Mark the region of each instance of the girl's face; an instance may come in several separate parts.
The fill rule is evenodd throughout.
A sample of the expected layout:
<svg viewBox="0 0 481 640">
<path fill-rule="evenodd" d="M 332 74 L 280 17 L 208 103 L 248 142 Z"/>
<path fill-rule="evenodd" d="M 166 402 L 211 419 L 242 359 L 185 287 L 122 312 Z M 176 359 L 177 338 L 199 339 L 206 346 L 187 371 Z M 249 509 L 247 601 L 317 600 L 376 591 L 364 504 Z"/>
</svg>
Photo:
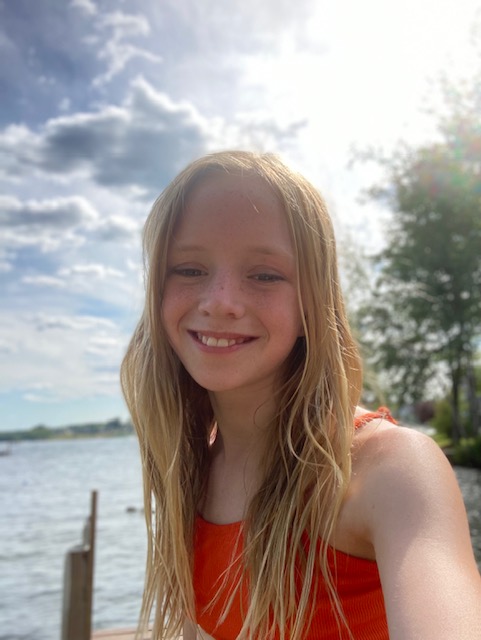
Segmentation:
<svg viewBox="0 0 481 640">
<path fill-rule="evenodd" d="M 272 392 L 282 366 L 302 332 L 301 315 L 298 302 L 296 260 L 286 217 L 275 195 L 258 177 L 222 174 L 207 177 L 195 187 L 186 202 L 186 206 L 176 225 L 168 253 L 168 265 L 162 306 L 163 322 L 171 345 L 186 369 L 199 385 L 216 394 L 237 390 Z"/>
</svg>

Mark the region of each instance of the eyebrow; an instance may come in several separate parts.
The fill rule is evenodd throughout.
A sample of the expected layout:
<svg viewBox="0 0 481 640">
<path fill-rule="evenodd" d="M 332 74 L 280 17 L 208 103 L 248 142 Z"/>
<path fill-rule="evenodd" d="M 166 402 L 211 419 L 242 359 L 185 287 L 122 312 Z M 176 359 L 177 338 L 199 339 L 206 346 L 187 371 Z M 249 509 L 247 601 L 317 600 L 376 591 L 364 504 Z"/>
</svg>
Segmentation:
<svg viewBox="0 0 481 640">
<path fill-rule="evenodd" d="M 293 253 L 268 245 L 260 245 L 258 246 L 247 247 L 248 252 L 255 254 L 274 256 L 282 256 L 293 257 Z M 180 245 L 174 242 L 173 245 L 176 251 L 183 253 L 196 252 L 204 252 L 209 249 L 200 245 Z"/>
</svg>

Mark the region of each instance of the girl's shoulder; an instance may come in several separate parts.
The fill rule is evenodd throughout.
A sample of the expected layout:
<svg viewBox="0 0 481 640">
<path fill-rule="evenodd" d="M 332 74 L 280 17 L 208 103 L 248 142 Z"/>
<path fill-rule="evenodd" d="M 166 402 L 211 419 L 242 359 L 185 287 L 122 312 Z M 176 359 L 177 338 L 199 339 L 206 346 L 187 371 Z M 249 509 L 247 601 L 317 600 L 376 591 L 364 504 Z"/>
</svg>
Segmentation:
<svg viewBox="0 0 481 640">
<path fill-rule="evenodd" d="M 444 500 L 454 499 L 459 502 L 459 492 L 453 472 L 443 452 L 431 438 L 413 429 L 395 424 L 388 413 L 373 414 L 364 410 L 356 412 L 356 429 L 352 451 L 352 471 L 350 483 L 340 514 L 338 534 L 341 544 L 335 546 L 343 550 L 351 550 L 351 554 L 376 560 L 375 540 L 380 533 L 379 526 L 387 527 L 395 509 L 398 513 L 404 509 L 406 518 L 417 508 L 428 502 L 435 508 Z M 399 531 L 392 531 L 391 536 L 396 537 Z"/>
<path fill-rule="evenodd" d="M 380 471 L 388 471 L 394 466 L 414 466 L 421 456 L 424 460 L 427 454 L 430 459 L 437 459 L 445 462 L 445 456 L 434 440 L 417 429 L 401 425 L 393 418 L 388 409 L 382 407 L 375 412 L 371 412 L 361 409 L 356 410 L 355 423 L 356 427 L 352 454 L 353 466 L 359 467 L 358 471 L 362 471 L 371 475 Z"/>
<path fill-rule="evenodd" d="M 463 500 L 453 469 L 443 452 L 431 438 L 411 428 L 395 426 L 383 418 L 367 422 L 362 429 L 357 430 L 353 449 L 352 479 L 346 499 L 345 530 L 358 533 L 352 537 L 363 555 L 377 561 L 391 628 L 396 631 L 392 638 L 422 637 L 427 638 L 477 637 L 481 620 L 481 583 L 473 553 Z"/>
<path fill-rule="evenodd" d="M 372 418 L 369 413 L 361 410 L 355 418 L 362 421 L 362 425 L 356 429 L 352 453 L 353 480 L 358 482 L 358 494 L 371 503 L 376 496 L 383 496 L 386 491 L 392 492 L 392 499 L 399 492 L 404 493 L 408 484 L 412 491 L 418 487 L 420 497 L 430 487 L 435 493 L 440 481 L 457 485 L 451 466 L 443 452 L 433 439 L 416 429 L 397 424 L 388 412 Z"/>
</svg>

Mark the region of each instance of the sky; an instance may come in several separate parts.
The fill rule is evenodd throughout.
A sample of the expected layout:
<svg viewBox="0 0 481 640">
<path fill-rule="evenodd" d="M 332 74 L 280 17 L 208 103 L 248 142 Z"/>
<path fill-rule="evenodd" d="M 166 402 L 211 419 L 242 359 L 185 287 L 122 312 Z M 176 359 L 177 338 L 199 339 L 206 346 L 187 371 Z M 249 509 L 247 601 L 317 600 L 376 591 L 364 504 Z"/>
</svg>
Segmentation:
<svg viewBox="0 0 481 640">
<path fill-rule="evenodd" d="M 406 0 L 394 3 L 383 0 L 218 0 L 0 0 L 0 431 L 26 429 L 42 423 L 50 427 L 128 417 L 119 389 L 118 368 L 142 308 L 143 290 L 141 244 L 141 227 L 156 197 L 186 163 L 207 152 L 230 148 L 275 152 L 310 179 L 327 198 L 340 240 L 360 249 L 379 247 L 385 236 L 390 212 L 360 196 L 379 176 L 376 167 L 351 162 L 353 149 L 380 148 L 390 151 L 400 140 L 419 145 L 435 136 L 435 121 L 425 108 L 437 105 L 436 79 L 442 71 L 456 78 L 478 63 L 470 46 L 471 27 L 481 15 L 481 0 Z"/>
</svg>

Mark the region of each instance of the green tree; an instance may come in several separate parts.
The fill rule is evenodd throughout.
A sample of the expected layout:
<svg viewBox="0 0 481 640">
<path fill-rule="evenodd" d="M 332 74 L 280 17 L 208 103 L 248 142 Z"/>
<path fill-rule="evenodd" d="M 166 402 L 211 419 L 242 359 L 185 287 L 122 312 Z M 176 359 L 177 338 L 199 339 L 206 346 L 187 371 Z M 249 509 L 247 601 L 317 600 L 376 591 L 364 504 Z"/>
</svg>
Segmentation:
<svg viewBox="0 0 481 640">
<path fill-rule="evenodd" d="M 386 198 L 393 213 L 386 248 L 374 257 L 376 275 L 371 298 L 358 312 L 357 319 L 368 362 L 385 372 L 399 404 L 420 400 L 433 377 L 443 374 L 449 376 L 453 415 L 453 438 L 459 439 L 461 426 L 459 413 L 461 384 L 469 381 L 476 352 L 479 348 L 481 335 L 481 82 L 472 92 L 463 94 L 464 102 L 454 99 L 449 115 L 441 120 L 441 141 L 415 149 L 401 146 L 392 157 L 383 160 L 387 175 L 387 187 L 372 189 L 371 197 Z"/>
</svg>

